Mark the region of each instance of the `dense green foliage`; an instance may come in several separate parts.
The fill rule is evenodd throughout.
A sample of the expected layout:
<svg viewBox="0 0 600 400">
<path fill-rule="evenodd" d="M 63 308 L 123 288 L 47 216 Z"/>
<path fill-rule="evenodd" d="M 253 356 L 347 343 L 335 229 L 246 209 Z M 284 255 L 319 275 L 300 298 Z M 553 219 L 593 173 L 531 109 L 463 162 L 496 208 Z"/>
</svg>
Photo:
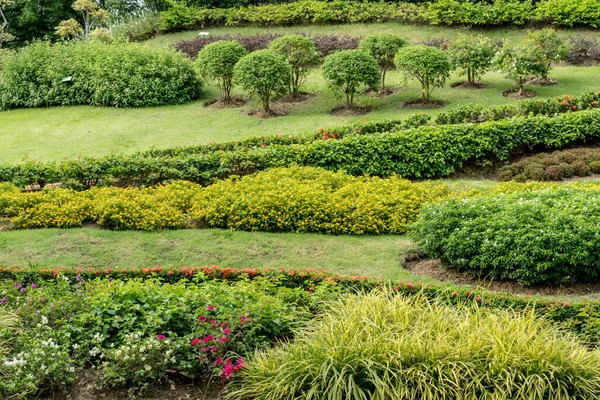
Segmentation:
<svg viewBox="0 0 600 400">
<path fill-rule="evenodd" d="M 469 271 L 486 278 L 514 280 L 527 285 L 538 284 L 556 284 L 597 281 L 600 276 L 599 261 L 600 250 L 597 238 L 600 233 L 598 221 L 600 214 L 599 190 L 594 185 L 588 188 L 578 187 L 556 187 L 547 190 L 485 197 L 460 201 L 452 200 L 444 204 L 425 207 L 413 232 L 414 238 L 428 255 L 441 258 L 448 266 Z"/>
<path fill-rule="evenodd" d="M 18 107 L 35 107 L 55 105 L 68 105 L 85 104 L 122 107 L 149 106 L 185 103 L 199 96 L 201 83 L 197 77 L 192 64 L 185 56 L 166 50 L 156 50 L 129 44 L 108 45 L 99 43 L 72 43 L 52 45 L 46 42 L 37 42 L 5 57 L 0 75 L 0 106 L 4 109 Z"/>
<path fill-rule="evenodd" d="M 558 25 L 567 27 L 580 26 L 589 26 L 597 28 L 600 26 L 600 9 L 596 0 L 580 0 L 576 1 L 566 0 L 543 0 L 538 6 L 537 13 L 539 18 L 547 22 Z"/>
<path fill-rule="evenodd" d="M 543 61 L 538 68 L 539 70 L 537 75 L 543 79 L 548 79 L 548 75 L 553 63 L 555 63 L 565 59 L 569 53 L 570 46 L 569 43 L 559 37 L 555 30 L 547 28 L 544 29 L 528 32 L 527 39 L 530 44 L 541 52 Z"/>
<path fill-rule="evenodd" d="M 320 62 L 320 55 L 312 39 L 299 35 L 287 35 L 276 39 L 269 45 L 269 49 L 274 51 L 283 55 L 291 66 L 292 75 L 291 84 L 291 93 L 295 95 L 299 94 L 299 88 L 305 79 L 308 72 Z"/>
<path fill-rule="evenodd" d="M 377 62 L 381 70 L 381 81 L 380 86 L 381 90 L 385 90 L 385 77 L 388 70 L 395 68 L 394 58 L 399 49 L 406 45 L 408 42 L 398 35 L 386 34 L 380 34 L 376 35 L 372 35 L 362 39 L 359 45 L 359 49 L 364 52 L 371 55 Z"/>
<path fill-rule="evenodd" d="M 198 53 L 195 64 L 201 75 L 208 79 L 217 80 L 219 84 L 221 99 L 228 102 L 231 98 L 231 91 L 233 86 L 234 66 L 240 59 L 246 55 L 246 49 L 239 43 L 235 41 L 217 41 L 206 46 Z"/>
<path fill-rule="evenodd" d="M 459 68 L 462 74 L 466 75 L 468 83 L 473 84 L 480 79 L 483 74 L 490 69 L 492 65 L 492 61 L 496 51 L 496 45 L 488 38 L 481 35 L 461 35 L 451 42 L 448 48 L 448 51 L 455 68 Z"/>
<path fill-rule="evenodd" d="M 514 312 L 484 312 L 475 307 L 450 308 L 438 302 L 431 303 L 422 297 L 411 298 L 375 293 L 363 296 L 352 296 L 332 305 L 310 328 L 299 333 L 294 341 L 266 351 L 257 353 L 240 373 L 240 387 L 228 398 L 274 400 L 299 398 L 315 400 L 418 399 L 428 400 L 459 399 L 465 400 L 523 398 L 557 399 L 593 399 L 600 389 L 600 352 L 589 350 L 574 338 L 538 319 L 531 313 L 521 315 Z"/>
<path fill-rule="evenodd" d="M 418 45 L 416 46 L 409 46 L 402 48 L 398 51 L 394 60 L 396 67 L 419 81 L 422 87 L 422 97 L 425 102 L 429 102 L 431 94 L 435 88 L 443 87 L 450 74 L 452 67 L 447 55 L 444 51 L 430 46 Z"/>
<path fill-rule="evenodd" d="M 354 107 L 354 97 L 362 84 L 375 89 L 380 83 L 381 76 L 377 62 L 372 56 L 359 50 L 347 50 L 334 53 L 326 57 L 323 63 L 322 68 L 323 75 L 331 87 L 335 90 L 341 90 L 345 95 L 346 107 Z"/>
<path fill-rule="evenodd" d="M 534 8 L 530 0 L 504 0 L 482 1 L 446 0 L 437 0 L 429 4 L 428 11 L 428 19 L 431 24 L 440 25 L 494 26 L 505 25 L 524 25 L 534 17 Z"/>
<path fill-rule="evenodd" d="M 509 79 L 515 82 L 520 94 L 523 92 L 525 83 L 528 78 L 532 76 L 539 76 L 541 66 L 545 64 L 546 59 L 540 47 L 533 45 L 533 41 L 524 41 L 520 43 L 509 42 L 504 45 L 495 56 L 494 61 L 495 66 Z"/>
<path fill-rule="evenodd" d="M 253 95 L 257 96 L 261 100 L 264 111 L 269 115 L 271 113 L 270 104 L 273 97 L 286 93 L 289 88 L 292 77 L 292 70 L 291 66 L 283 55 L 271 50 L 257 50 L 242 58 L 234 67 L 234 82 Z"/>
</svg>

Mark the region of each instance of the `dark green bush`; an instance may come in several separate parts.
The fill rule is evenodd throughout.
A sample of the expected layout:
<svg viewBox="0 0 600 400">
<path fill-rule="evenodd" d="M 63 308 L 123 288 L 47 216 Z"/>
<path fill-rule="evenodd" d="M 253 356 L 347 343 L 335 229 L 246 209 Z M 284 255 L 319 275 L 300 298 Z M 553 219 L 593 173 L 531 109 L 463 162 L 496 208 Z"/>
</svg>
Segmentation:
<svg viewBox="0 0 600 400">
<path fill-rule="evenodd" d="M 394 60 L 396 67 L 419 81 L 422 86 L 422 100 L 429 103 L 431 94 L 435 88 L 443 87 L 452 69 L 452 65 L 446 53 L 442 50 L 430 46 L 420 45 L 403 47 L 398 51 Z"/>
<path fill-rule="evenodd" d="M 557 187 L 552 189 L 521 193 L 507 194 L 464 200 L 451 200 L 447 203 L 427 206 L 422 209 L 419 220 L 413 227 L 413 237 L 428 256 L 441 258 L 444 263 L 450 267 L 468 271 L 485 278 L 513 280 L 526 285 L 541 284 L 560 284 L 578 282 L 592 282 L 600 279 L 600 243 L 598 239 L 600 232 L 600 190 L 596 188 Z"/>
<path fill-rule="evenodd" d="M 575 1 L 569 0 L 544 0 L 538 5 L 537 12 L 538 18 L 550 23 L 562 26 L 570 27 L 577 26 L 589 26 L 597 28 L 600 27 L 600 7 L 597 0 L 579 0 Z"/>
<path fill-rule="evenodd" d="M 484 1 L 454 0 L 438 0 L 429 4 L 428 13 L 428 17 L 431 24 L 440 25 L 494 26 L 503 25 L 525 25 L 534 15 L 534 9 L 530 0 L 523 1 L 517 0 L 496 0 L 488 2 Z"/>
<path fill-rule="evenodd" d="M 19 107 L 37 107 L 42 106 L 87 104 L 91 105 L 123 107 L 150 106 L 187 103 L 199 96 L 201 83 L 194 70 L 191 61 L 183 55 L 168 50 L 155 50 L 132 44 L 70 43 L 53 45 L 46 42 L 37 42 L 10 55 L 3 63 L 3 68 L 0 74 L 0 104 L 3 109 Z"/>
<path fill-rule="evenodd" d="M 231 92 L 233 85 L 234 67 L 239 60 L 247 54 L 246 50 L 239 42 L 233 41 L 218 41 L 210 44 L 205 47 L 198 53 L 195 64 L 201 75 L 209 79 L 216 80 L 219 84 L 221 100 L 226 101 L 231 100 Z"/>
<path fill-rule="evenodd" d="M 323 75 L 328 82 L 329 86 L 335 90 L 341 90 L 345 95 L 346 107 L 354 107 L 354 97 L 362 84 L 375 89 L 380 83 L 381 76 L 377 62 L 372 56 L 359 50 L 347 50 L 333 53 L 325 58 L 322 68 Z"/>
<path fill-rule="evenodd" d="M 381 81 L 380 86 L 381 90 L 385 90 L 385 78 L 387 70 L 395 69 L 394 58 L 399 49 L 407 45 L 407 41 L 398 35 L 388 34 L 375 34 L 362 39 L 359 45 L 359 49 L 364 52 L 371 55 L 377 62 L 381 70 Z"/>
</svg>

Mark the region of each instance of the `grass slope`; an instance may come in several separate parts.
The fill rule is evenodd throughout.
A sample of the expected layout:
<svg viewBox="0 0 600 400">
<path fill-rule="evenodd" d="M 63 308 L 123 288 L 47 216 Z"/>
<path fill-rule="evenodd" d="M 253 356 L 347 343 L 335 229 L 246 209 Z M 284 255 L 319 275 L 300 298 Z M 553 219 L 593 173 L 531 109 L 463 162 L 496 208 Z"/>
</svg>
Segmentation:
<svg viewBox="0 0 600 400">
<path fill-rule="evenodd" d="M 400 92 L 385 98 L 360 98 L 357 103 L 371 105 L 373 109 L 368 115 L 339 117 L 330 115 L 330 109 L 342 102 L 326 86 L 319 71 L 314 71 L 304 89 L 313 92 L 317 92 L 317 97 L 307 102 L 287 106 L 290 115 L 265 120 L 249 116 L 239 109 L 216 109 L 203 107 L 204 102 L 218 96 L 216 86 L 206 86 L 202 100 L 179 106 L 125 109 L 84 106 L 22 109 L 0 112 L 0 142 L 2 146 L 0 162 L 18 162 L 25 158 L 42 161 L 57 160 L 79 156 L 99 156 L 111 153 L 122 153 L 126 154 L 145 149 L 200 144 L 212 142 L 234 140 L 250 136 L 281 134 L 299 134 L 319 128 L 345 124 L 351 121 L 406 117 L 420 111 L 399 108 L 400 101 L 420 96 L 420 88 L 415 81 L 409 81 L 407 87 L 402 74 L 395 72 L 389 74 L 388 85 L 403 87 Z M 517 100 L 502 97 L 501 92 L 512 84 L 497 73 L 490 73 L 484 76 L 484 81 L 490 85 L 484 90 L 452 89 L 449 84 L 445 88 L 435 90 L 433 97 L 447 102 L 446 109 L 467 103 L 490 105 L 513 102 Z M 600 73 L 600 67 L 558 67 L 551 73 L 551 77 L 560 81 L 560 85 L 534 88 L 540 97 L 558 96 L 564 94 L 578 94 L 585 91 L 599 89 L 595 79 Z M 440 110 L 424 110 L 428 114 L 435 114 Z M 449 83 L 460 80 L 454 75 Z M 249 107 L 258 107 L 253 102 Z"/>
<path fill-rule="evenodd" d="M 81 229 L 59 230 L 48 229 L 0 232 L 0 266 L 16 266 L 31 265 L 48 267 L 67 266 L 98 267 L 141 267 L 165 265 L 183 265 L 187 266 L 216 265 L 224 267 L 275 267 L 320 269 L 346 275 L 362 275 L 395 279 L 410 279 L 411 274 L 400 268 L 400 255 L 412 247 L 412 243 L 404 236 L 333 236 L 313 234 L 277 234 L 220 230 L 190 230 L 151 232 L 117 232 L 85 228 Z"/>
</svg>

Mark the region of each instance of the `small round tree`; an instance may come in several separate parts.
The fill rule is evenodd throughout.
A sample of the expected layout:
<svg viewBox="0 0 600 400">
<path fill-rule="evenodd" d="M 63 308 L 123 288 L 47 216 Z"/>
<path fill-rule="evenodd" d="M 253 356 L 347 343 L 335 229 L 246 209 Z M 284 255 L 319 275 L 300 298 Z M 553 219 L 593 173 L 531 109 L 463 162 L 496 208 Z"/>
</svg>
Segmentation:
<svg viewBox="0 0 600 400">
<path fill-rule="evenodd" d="M 430 96 L 434 89 L 438 87 L 443 87 L 450 74 L 452 69 L 452 65 L 446 54 L 443 50 L 429 46 L 421 45 L 410 46 L 400 49 L 395 58 L 396 67 L 404 71 L 418 80 L 422 86 L 422 97 L 424 102 L 430 102 Z"/>
<path fill-rule="evenodd" d="M 304 81 L 310 69 L 317 65 L 320 61 L 320 55 L 313 41 L 306 37 L 298 35 L 282 36 L 276 39 L 270 44 L 269 49 L 281 54 L 287 59 L 292 68 L 291 93 L 296 96 L 299 92 L 299 87 Z"/>
<path fill-rule="evenodd" d="M 383 92 L 385 89 L 385 82 L 386 72 L 391 69 L 395 68 L 394 58 L 398 51 L 408 43 L 405 40 L 399 36 L 390 34 L 380 34 L 366 37 L 359 44 L 359 49 L 364 52 L 371 55 L 378 62 L 381 72 L 381 78 L 380 87 Z"/>
<path fill-rule="evenodd" d="M 502 48 L 495 56 L 494 63 L 499 70 L 509 79 L 513 80 L 519 90 L 518 94 L 523 95 L 524 84 L 528 77 L 537 74 L 540 70 L 540 66 L 544 60 L 538 46 L 532 46 L 527 43 L 513 44 L 515 43 L 507 43 Z"/>
<path fill-rule="evenodd" d="M 253 52 L 240 59 L 234 68 L 234 82 L 238 84 L 252 95 L 256 95 L 262 102 L 263 108 L 267 115 L 271 115 L 270 102 L 273 96 L 286 93 L 289 87 L 291 79 L 291 66 L 286 60 L 284 56 L 271 50 L 266 49 Z"/>
<path fill-rule="evenodd" d="M 350 108 L 354 107 L 354 96 L 362 84 L 376 88 L 380 81 L 380 74 L 379 67 L 376 60 L 370 55 L 358 50 L 348 50 L 333 53 L 325 58 L 322 68 L 323 75 L 333 89 L 339 89 L 345 93 L 346 99 L 346 106 Z"/>
<path fill-rule="evenodd" d="M 219 84 L 221 100 L 226 102 L 231 100 L 231 92 L 233 85 L 234 67 L 239 60 L 247 54 L 246 50 L 238 41 L 217 41 L 204 47 L 198 54 L 195 63 L 196 68 L 202 76 L 210 80 L 216 80 Z"/>
<path fill-rule="evenodd" d="M 550 28 L 527 32 L 527 41 L 530 45 L 538 48 L 531 51 L 540 52 L 544 60 L 540 65 L 538 76 L 546 80 L 548 79 L 548 75 L 553 63 L 565 59 L 569 53 L 570 45 L 564 40 L 559 37 L 554 29 Z"/>
<path fill-rule="evenodd" d="M 474 36 L 472 35 L 461 35 L 451 42 L 448 48 L 448 52 L 453 65 L 460 70 L 461 75 L 466 75 L 468 84 L 474 86 L 476 81 L 487 71 L 492 67 L 492 63 L 496 50 L 496 44 L 490 39 L 481 35 Z"/>
</svg>

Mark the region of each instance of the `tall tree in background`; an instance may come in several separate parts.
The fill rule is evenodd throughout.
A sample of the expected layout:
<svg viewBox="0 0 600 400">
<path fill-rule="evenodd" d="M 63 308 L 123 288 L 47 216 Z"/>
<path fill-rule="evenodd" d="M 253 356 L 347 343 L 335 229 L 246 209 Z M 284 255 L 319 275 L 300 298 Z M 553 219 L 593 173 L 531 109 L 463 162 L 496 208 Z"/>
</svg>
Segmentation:
<svg viewBox="0 0 600 400">
<path fill-rule="evenodd" d="M 11 41 L 15 39 L 14 35 L 13 35 L 6 30 L 9 24 L 4 13 L 4 8 L 14 5 L 14 0 L 0 0 L 0 16 L 1 20 L 0 35 L 0 48 L 5 43 Z"/>
<path fill-rule="evenodd" d="M 71 8 L 72 0 L 13 0 L 14 4 L 3 7 L 3 12 L 9 24 L 5 31 L 17 37 L 15 43 L 20 44 L 42 38 L 47 37 L 53 37 L 56 26 L 63 20 L 78 17 L 76 11 Z"/>
</svg>

